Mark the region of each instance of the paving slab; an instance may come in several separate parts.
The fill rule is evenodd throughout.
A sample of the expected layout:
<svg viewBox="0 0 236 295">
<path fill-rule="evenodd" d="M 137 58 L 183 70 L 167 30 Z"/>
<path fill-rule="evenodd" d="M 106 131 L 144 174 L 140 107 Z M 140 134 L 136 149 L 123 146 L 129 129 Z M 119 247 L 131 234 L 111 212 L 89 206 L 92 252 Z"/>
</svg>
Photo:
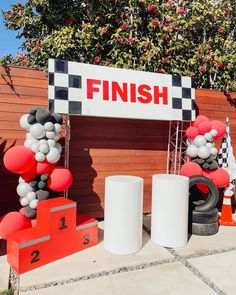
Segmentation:
<svg viewBox="0 0 236 295">
<path fill-rule="evenodd" d="M 236 271 L 236 251 L 231 251 L 223 253 L 214 255 L 197 258 L 193 258 L 188 260 L 192 265 L 198 269 L 201 273 L 212 281 L 219 288 L 227 295 L 236 295 L 236 281 L 235 277 Z"/>
<path fill-rule="evenodd" d="M 224 250 L 236 250 L 236 227 L 226 226 L 220 226 L 217 234 L 210 236 L 203 236 L 191 235 L 186 246 L 185 247 L 175 248 L 175 251 L 179 254 L 186 257 L 206 255 L 216 252 L 224 252 Z M 144 224 L 150 231 L 151 227 L 151 216 L 144 216 Z M 234 217 L 236 220 L 236 216 L 234 213 Z"/>
<path fill-rule="evenodd" d="M 7 262 L 7 258 L 5 254 L 4 256 L 0 256 L 0 292 L 1 292 L 8 289 L 9 278 L 9 274 L 10 268 L 9 264 Z"/>
<path fill-rule="evenodd" d="M 65 280 L 76 277 L 87 276 L 96 273 L 113 270 L 119 268 L 146 263 L 158 261 L 173 261 L 175 258 L 165 249 L 151 242 L 147 233 L 143 232 L 143 248 L 138 252 L 132 255 L 115 255 L 108 252 L 104 249 L 103 242 L 103 222 L 99 223 L 100 231 L 100 240 L 99 244 L 93 247 L 69 256 L 44 266 L 24 274 L 20 275 L 20 287 L 23 288 L 29 286 L 46 284 L 50 282 Z"/>
<path fill-rule="evenodd" d="M 164 295 L 216 295 L 216 293 L 193 274 L 179 262 L 175 262 L 142 270 L 131 271 L 131 272 L 112 275 L 100 278 L 92 279 L 75 283 L 53 287 L 31 291 L 21 292 L 20 295 L 46 295 L 55 294 L 60 295 L 68 294 L 72 295 L 77 294 L 95 295 L 93 294 L 110 295 L 155 295 L 159 294 Z"/>
</svg>

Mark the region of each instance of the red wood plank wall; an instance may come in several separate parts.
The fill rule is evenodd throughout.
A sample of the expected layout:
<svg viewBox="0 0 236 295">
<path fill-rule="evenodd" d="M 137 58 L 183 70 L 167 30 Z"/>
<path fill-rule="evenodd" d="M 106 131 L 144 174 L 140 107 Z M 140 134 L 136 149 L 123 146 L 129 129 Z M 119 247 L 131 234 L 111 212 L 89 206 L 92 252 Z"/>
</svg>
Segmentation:
<svg viewBox="0 0 236 295">
<path fill-rule="evenodd" d="M 162 121 L 137 120 L 85 117 L 73 117 L 71 119 L 70 168 L 74 177 L 74 181 L 69 193 L 69 197 L 78 202 L 78 212 L 87 213 L 95 217 L 103 217 L 104 195 L 104 185 L 105 177 L 109 175 L 121 174 L 136 175 L 144 178 L 144 212 L 150 212 L 151 206 L 151 175 L 166 172 L 166 165 L 168 134 L 168 122 Z M 47 107 L 47 78 L 44 72 L 24 68 L 10 67 L 8 74 L 4 68 L 0 68 L 0 142 L 1 146 L 0 155 L 0 215 L 19 208 L 18 198 L 15 191 L 17 184 L 18 176 L 10 173 L 5 169 L 2 162 L 3 154 L 10 146 L 22 144 L 25 137 L 25 131 L 19 127 L 19 117 L 38 104 Z M 197 102 L 199 113 L 204 114 L 213 119 L 218 119 L 224 121 L 226 116 L 230 116 L 232 139 L 236 151 L 236 117 L 235 106 L 233 106 L 234 100 L 230 103 L 222 92 L 207 90 L 197 90 Z M 232 98 L 236 98 L 235 92 Z"/>
</svg>

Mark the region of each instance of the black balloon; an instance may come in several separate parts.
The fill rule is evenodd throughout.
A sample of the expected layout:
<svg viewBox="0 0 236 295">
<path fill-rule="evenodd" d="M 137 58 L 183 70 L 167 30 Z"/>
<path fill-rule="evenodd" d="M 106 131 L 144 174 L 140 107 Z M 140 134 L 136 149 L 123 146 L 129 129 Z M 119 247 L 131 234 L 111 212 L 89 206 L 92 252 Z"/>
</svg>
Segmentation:
<svg viewBox="0 0 236 295">
<path fill-rule="evenodd" d="M 203 169 L 208 169 L 210 165 L 209 164 L 205 162 L 202 166 Z"/>
<path fill-rule="evenodd" d="M 32 109 L 28 112 L 30 116 L 31 115 L 35 115 L 37 111 L 37 109 L 35 108 L 33 109 Z"/>
<path fill-rule="evenodd" d="M 210 157 L 206 159 L 206 162 L 210 164 L 213 162 L 213 159 Z"/>
<path fill-rule="evenodd" d="M 26 206 L 23 211 L 23 214 L 27 217 L 31 219 L 35 218 L 36 216 L 36 210 L 31 208 L 28 206 Z"/>
<path fill-rule="evenodd" d="M 33 180 L 29 182 L 29 184 L 32 188 L 36 188 L 37 186 L 37 181 L 35 180 Z"/>
<path fill-rule="evenodd" d="M 49 174 L 42 174 L 41 177 L 41 181 L 47 181 L 49 178 Z"/>
<path fill-rule="evenodd" d="M 63 120 L 61 115 L 57 113 L 53 113 L 52 115 L 52 119 L 51 122 L 53 123 L 57 123 L 62 124 Z"/>
<path fill-rule="evenodd" d="M 39 181 L 38 186 L 39 189 L 43 189 L 47 187 L 47 183 L 43 181 Z"/>
<path fill-rule="evenodd" d="M 28 123 L 31 124 L 35 124 L 37 122 L 35 116 L 33 115 L 29 115 L 27 119 Z"/>
<path fill-rule="evenodd" d="M 210 164 L 208 169 L 212 171 L 213 170 L 217 169 L 218 168 L 218 164 L 215 160 Z"/>
<path fill-rule="evenodd" d="M 203 165 L 205 162 L 205 160 L 200 158 L 198 160 L 198 164 L 201 165 Z"/>
<path fill-rule="evenodd" d="M 39 201 L 40 200 L 44 200 L 48 198 L 49 196 L 49 192 L 41 189 L 37 191 L 36 190 L 36 195 Z"/>
<path fill-rule="evenodd" d="M 39 123 L 43 124 L 47 122 L 51 121 L 51 113 L 47 110 L 43 109 L 39 109 L 38 111 L 37 109 L 36 116 L 36 121 Z"/>
</svg>

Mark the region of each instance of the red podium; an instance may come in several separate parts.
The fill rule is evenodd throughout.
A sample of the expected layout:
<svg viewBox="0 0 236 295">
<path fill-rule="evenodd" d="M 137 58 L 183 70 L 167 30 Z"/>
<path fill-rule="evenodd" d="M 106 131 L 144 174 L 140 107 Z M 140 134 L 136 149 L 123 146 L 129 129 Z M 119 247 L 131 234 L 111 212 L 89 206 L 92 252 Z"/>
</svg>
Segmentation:
<svg viewBox="0 0 236 295">
<path fill-rule="evenodd" d="M 39 202 L 37 212 L 37 224 L 34 228 L 27 229 L 13 233 L 7 238 L 7 258 L 8 262 L 15 270 L 19 274 L 23 273 L 36 268 L 74 253 L 90 247 L 96 245 L 98 240 L 98 221 L 85 215 L 80 215 L 76 216 L 76 203 L 63 197 L 53 199 L 47 200 Z"/>
</svg>

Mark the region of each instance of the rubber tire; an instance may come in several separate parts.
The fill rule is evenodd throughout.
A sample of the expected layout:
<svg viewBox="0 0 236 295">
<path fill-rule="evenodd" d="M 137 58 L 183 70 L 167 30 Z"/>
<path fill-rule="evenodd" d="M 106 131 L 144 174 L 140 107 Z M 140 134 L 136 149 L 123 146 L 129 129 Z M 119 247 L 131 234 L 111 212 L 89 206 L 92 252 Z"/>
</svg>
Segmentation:
<svg viewBox="0 0 236 295">
<path fill-rule="evenodd" d="M 210 210 L 216 207 L 217 204 L 219 199 L 219 191 L 217 187 L 215 185 L 209 178 L 202 176 L 192 176 L 194 177 L 190 177 L 189 183 L 190 197 L 190 203 L 192 201 L 193 205 L 193 209 L 196 211 L 201 212 L 205 212 Z M 193 201 L 192 200 L 191 195 L 191 187 L 195 186 L 197 184 L 204 184 L 208 187 L 209 191 L 208 198 L 205 200 L 200 200 L 199 204 Z"/>
<path fill-rule="evenodd" d="M 216 208 L 214 208 L 210 210 L 205 212 L 199 212 L 194 210 L 192 213 L 192 221 L 193 223 L 206 224 L 213 223 L 217 221 L 218 221 L 218 209 Z"/>
<path fill-rule="evenodd" d="M 216 234 L 218 232 L 219 228 L 218 222 L 216 222 L 207 224 L 192 223 L 192 231 L 191 233 L 195 235 L 206 236 L 208 236 Z"/>
</svg>

